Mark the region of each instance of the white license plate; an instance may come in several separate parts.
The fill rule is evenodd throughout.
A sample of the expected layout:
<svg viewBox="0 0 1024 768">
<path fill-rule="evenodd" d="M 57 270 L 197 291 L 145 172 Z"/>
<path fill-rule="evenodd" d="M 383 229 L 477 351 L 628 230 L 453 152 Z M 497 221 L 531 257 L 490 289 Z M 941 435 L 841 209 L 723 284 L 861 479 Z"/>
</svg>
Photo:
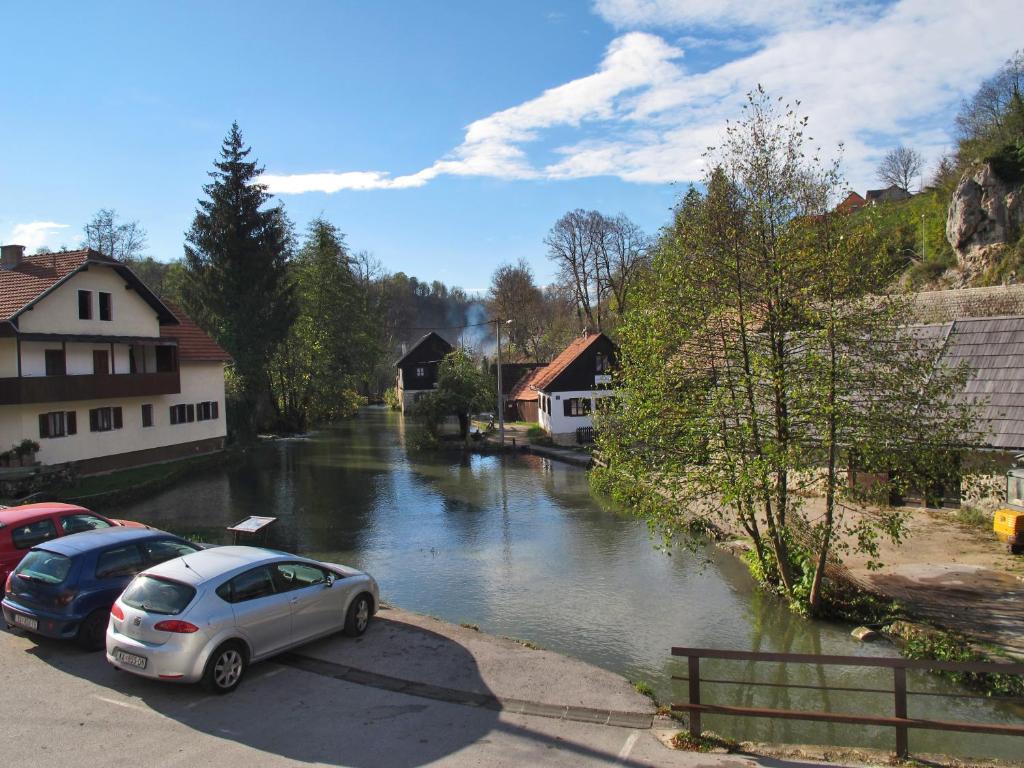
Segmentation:
<svg viewBox="0 0 1024 768">
<path fill-rule="evenodd" d="M 36 618 L 14 613 L 13 616 L 15 625 L 17 625 L 33 631 L 37 630 L 38 626 L 38 621 Z"/>
<path fill-rule="evenodd" d="M 114 656 L 117 660 L 123 663 L 143 670 L 147 664 L 147 659 L 144 657 L 129 653 L 119 649 L 115 649 Z"/>
</svg>

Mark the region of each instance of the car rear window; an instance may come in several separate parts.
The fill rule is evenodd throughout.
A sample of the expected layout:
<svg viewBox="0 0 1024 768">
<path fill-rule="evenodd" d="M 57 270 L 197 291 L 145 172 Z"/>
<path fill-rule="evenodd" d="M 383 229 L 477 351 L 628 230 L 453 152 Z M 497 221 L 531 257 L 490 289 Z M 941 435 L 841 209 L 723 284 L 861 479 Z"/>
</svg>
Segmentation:
<svg viewBox="0 0 1024 768">
<path fill-rule="evenodd" d="M 196 590 L 191 586 L 178 582 L 146 575 L 142 575 L 136 578 L 122 594 L 121 599 L 128 606 L 151 613 L 167 615 L 176 615 L 185 609 L 195 596 Z"/>
<path fill-rule="evenodd" d="M 67 577 L 72 564 L 71 559 L 63 555 L 43 550 L 33 550 L 26 554 L 16 569 L 15 573 L 31 580 L 35 580 L 54 585 L 63 583 Z"/>
<path fill-rule="evenodd" d="M 45 541 L 55 538 L 57 534 L 56 527 L 52 519 L 48 518 L 20 525 L 12 529 L 11 535 L 14 547 L 18 549 L 28 549 Z"/>
</svg>

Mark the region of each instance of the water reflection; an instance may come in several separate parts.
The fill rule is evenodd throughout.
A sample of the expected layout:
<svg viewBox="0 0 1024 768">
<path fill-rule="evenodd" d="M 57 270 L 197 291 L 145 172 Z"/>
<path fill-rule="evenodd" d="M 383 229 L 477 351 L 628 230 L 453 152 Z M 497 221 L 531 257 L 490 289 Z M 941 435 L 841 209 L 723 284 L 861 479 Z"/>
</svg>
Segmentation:
<svg viewBox="0 0 1024 768">
<path fill-rule="evenodd" d="M 666 555 L 655 550 L 645 526 L 591 496 L 585 471 L 534 456 L 418 455 L 405 449 L 400 417 L 384 410 L 366 409 L 357 418 L 310 440 L 270 442 L 252 451 L 239 466 L 211 471 L 118 513 L 210 541 L 228 541 L 223 528 L 253 513 L 279 516 L 271 545 L 365 568 L 379 579 L 385 600 L 456 622 L 469 621 L 490 632 L 524 638 L 654 685 L 661 700 L 685 700 L 686 683 L 673 683 L 672 675 L 685 675 L 685 663 L 668 655 L 672 645 L 833 654 L 892 655 L 892 649 L 852 642 L 845 627 L 802 620 L 773 598 L 755 590 L 741 562 L 712 548 Z M 892 713 L 891 696 L 708 683 L 705 701 L 772 708 L 827 709 Z M 891 672 L 798 665 L 789 667 L 704 661 L 703 672 L 708 677 L 764 683 L 795 682 L 803 685 L 892 688 Z M 707 727 L 735 737 L 800 742 L 893 744 L 892 731 L 789 721 L 707 718 Z M 1019 712 L 978 700 L 959 701 L 911 698 L 911 716 L 1020 722 Z M 1011 757 L 1021 748 L 1008 738 L 911 733 L 911 749 Z M 929 675 L 911 678 L 911 690 L 948 691 L 946 684 Z"/>
</svg>

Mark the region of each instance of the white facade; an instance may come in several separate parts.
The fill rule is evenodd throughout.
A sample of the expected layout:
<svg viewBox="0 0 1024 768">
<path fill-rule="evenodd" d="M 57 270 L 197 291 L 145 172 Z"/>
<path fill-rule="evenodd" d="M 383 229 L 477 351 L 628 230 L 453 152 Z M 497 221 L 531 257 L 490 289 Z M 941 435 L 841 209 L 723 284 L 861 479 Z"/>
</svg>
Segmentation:
<svg viewBox="0 0 1024 768">
<path fill-rule="evenodd" d="M 17 336 L 0 340 L 0 452 L 28 438 L 40 444 L 36 459 L 44 465 L 86 461 L 97 467 L 117 466 L 113 458 L 126 453 L 124 464 L 149 463 L 222 447 L 226 432 L 224 361 L 189 358 L 172 334 L 177 326 L 167 326 L 172 338 L 162 337 L 158 311 L 123 279 L 113 267 L 89 262 L 87 270 L 76 273 L 17 317 Z M 173 406 L 179 406 L 180 419 L 172 421 Z M 48 419 L 58 427 L 43 426 Z M 110 415 L 120 408 L 116 420 Z M 144 414 L 151 424 L 143 425 Z M 73 412 L 74 434 L 70 432 Z"/>
<path fill-rule="evenodd" d="M 538 393 L 538 420 L 541 427 L 557 441 L 561 438 L 563 442 L 570 437 L 574 441 L 577 428 L 593 427 L 592 414 L 596 408 L 598 400 L 615 395 L 613 390 L 580 390 L 576 391 L 552 392 L 542 391 Z M 589 400 L 589 412 L 584 415 L 566 416 L 564 402 L 571 399 Z"/>
</svg>

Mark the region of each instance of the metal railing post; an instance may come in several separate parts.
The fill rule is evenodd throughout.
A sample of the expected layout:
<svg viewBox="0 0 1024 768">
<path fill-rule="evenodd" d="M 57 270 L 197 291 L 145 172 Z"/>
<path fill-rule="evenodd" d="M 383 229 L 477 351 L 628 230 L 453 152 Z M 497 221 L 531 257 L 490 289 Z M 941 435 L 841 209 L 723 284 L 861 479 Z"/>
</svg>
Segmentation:
<svg viewBox="0 0 1024 768">
<path fill-rule="evenodd" d="M 907 695 L 906 668 L 897 665 L 893 668 L 894 680 L 894 717 L 906 720 L 907 716 Z M 903 759 L 908 758 L 908 728 L 904 725 L 897 725 L 896 730 L 896 757 Z"/>
<path fill-rule="evenodd" d="M 688 673 L 689 703 L 692 705 L 699 705 L 701 700 L 700 697 L 700 657 L 695 655 L 690 655 L 688 658 Z M 690 710 L 688 714 L 689 720 L 689 730 L 691 737 L 698 738 L 702 735 L 701 713 L 697 710 Z"/>
</svg>

